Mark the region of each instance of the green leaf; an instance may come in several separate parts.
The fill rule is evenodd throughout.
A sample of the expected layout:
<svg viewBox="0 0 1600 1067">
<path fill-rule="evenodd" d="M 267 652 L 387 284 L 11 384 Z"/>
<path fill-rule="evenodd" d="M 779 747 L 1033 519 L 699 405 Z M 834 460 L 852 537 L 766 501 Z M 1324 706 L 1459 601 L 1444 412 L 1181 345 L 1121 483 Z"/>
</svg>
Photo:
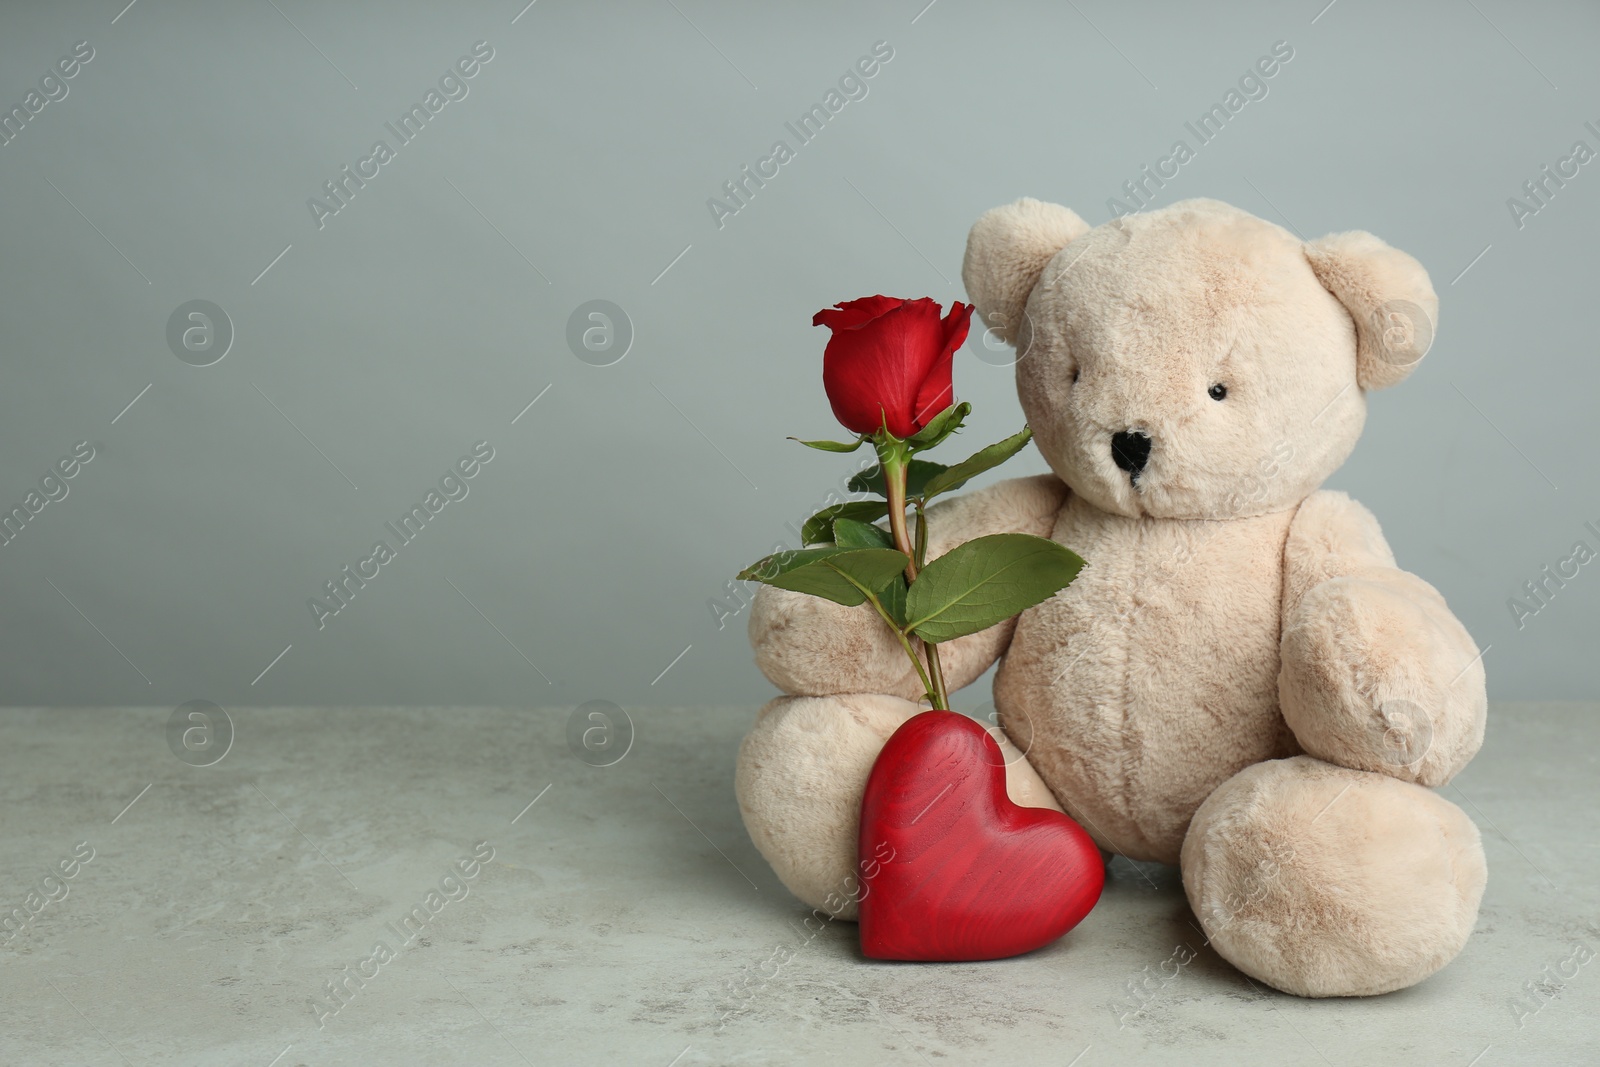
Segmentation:
<svg viewBox="0 0 1600 1067">
<path fill-rule="evenodd" d="M 848 606 L 859 605 L 866 601 L 868 591 L 875 593 L 901 574 L 908 562 L 908 557 L 894 549 L 826 546 L 774 553 L 741 572 L 738 577 L 817 596 Z"/>
<path fill-rule="evenodd" d="M 911 498 L 921 495 L 924 484 L 948 468 L 944 464 L 917 459 L 910 459 L 907 466 L 907 497 Z M 881 464 L 858 474 L 849 481 L 848 488 L 852 491 L 860 493 L 875 493 L 881 496 L 888 496 Z"/>
<path fill-rule="evenodd" d="M 1014 435 L 980 450 L 968 458 L 931 477 L 924 486 L 921 494 L 925 500 L 940 494 L 958 489 L 974 476 L 997 466 L 1013 456 L 1025 446 L 1032 437 L 1031 428 L 1025 426 L 1023 430 Z"/>
<path fill-rule="evenodd" d="M 869 523 L 885 516 L 888 511 L 888 503 L 882 500 L 863 500 L 846 502 L 825 508 L 810 517 L 802 526 L 801 537 L 803 545 L 810 545 L 834 540 L 834 523 L 838 518 L 843 517 Z"/>
<path fill-rule="evenodd" d="M 847 443 L 828 440 L 804 440 L 791 436 L 787 439 L 795 440 L 808 447 L 832 452 L 843 453 L 854 452 L 866 440 L 865 436 L 858 437 L 854 442 Z"/>
<path fill-rule="evenodd" d="M 834 534 L 837 544 L 841 546 L 868 548 L 876 547 L 893 548 L 892 534 L 878 526 L 841 517 L 834 522 Z M 903 626 L 905 621 L 905 607 L 909 584 L 902 571 L 886 586 L 877 592 L 880 602 L 897 625 Z"/>
<path fill-rule="evenodd" d="M 877 593 L 880 602 L 898 626 L 904 627 L 906 619 L 906 607 L 909 585 L 903 570 L 891 582 Z"/>
<path fill-rule="evenodd" d="M 1083 567 L 1083 560 L 1072 551 L 1047 538 L 1015 533 L 990 535 L 970 540 L 927 564 L 909 588 L 906 607 L 908 628 L 927 641 L 938 643 L 981 631 L 1045 600 L 1069 584 Z"/>
<path fill-rule="evenodd" d="M 834 519 L 833 530 L 833 540 L 837 546 L 855 548 L 894 548 L 893 541 L 890 533 L 875 525 L 843 516 Z"/>
<path fill-rule="evenodd" d="M 919 431 L 906 440 L 912 451 L 920 451 L 934 447 L 960 428 L 965 418 L 971 411 L 971 403 L 963 402 L 947 408 L 934 417 Z"/>
</svg>

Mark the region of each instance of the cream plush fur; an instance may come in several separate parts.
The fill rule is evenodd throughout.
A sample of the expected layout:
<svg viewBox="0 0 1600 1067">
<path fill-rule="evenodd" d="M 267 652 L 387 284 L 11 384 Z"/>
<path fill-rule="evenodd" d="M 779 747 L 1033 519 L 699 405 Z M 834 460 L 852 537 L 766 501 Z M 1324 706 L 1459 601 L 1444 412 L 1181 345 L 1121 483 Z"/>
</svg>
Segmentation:
<svg viewBox="0 0 1600 1067">
<path fill-rule="evenodd" d="M 1088 561 L 1072 586 L 1015 619 L 940 647 L 950 687 L 967 685 L 1003 656 L 993 692 L 1008 744 L 1007 788 L 1018 803 L 1064 808 L 1110 853 L 1180 865 L 1191 905 L 1211 944 L 1239 969 L 1279 989 L 1305 996 L 1369 995 L 1406 987 L 1430 975 L 1460 952 L 1474 924 L 1487 873 L 1476 827 L 1459 809 L 1427 788 L 1445 783 L 1478 751 L 1484 732 L 1485 680 L 1477 647 L 1430 584 L 1398 568 L 1373 515 L 1346 495 L 1318 488 L 1351 452 L 1365 423 L 1365 391 L 1400 382 L 1427 351 L 1438 302 L 1421 264 L 1364 232 L 1303 243 L 1282 228 L 1217 201 L 1192 200 L 1091 228 L 1067 208 L 1026 199 L 983 215 L 970 234 L 963 278 L 982 319 L 1018 347 L 1018 396 L 1052 474 L 1004 481 L 929 508 L 930 556 L 987 532 L 1022 531 L 1055 538 Z M 804 901 L 847 917 L 861 795 L 873 758 L 921 693 L 910 664 L 873 611 L 763 586 L 748 625 L 760 670 L 786 694 L 764 708 L 741 750 L 735 786 L 747 829 L 782 881 Z M 1147 434 L 1149 455 L 1136 477 L 1113 459 L 1115 433 Z"/>
</svg>

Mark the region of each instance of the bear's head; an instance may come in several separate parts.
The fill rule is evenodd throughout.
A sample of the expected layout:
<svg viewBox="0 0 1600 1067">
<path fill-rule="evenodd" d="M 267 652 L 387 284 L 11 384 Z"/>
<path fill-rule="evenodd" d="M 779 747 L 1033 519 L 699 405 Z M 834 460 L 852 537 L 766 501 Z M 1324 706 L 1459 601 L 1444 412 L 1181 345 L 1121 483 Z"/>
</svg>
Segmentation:
<svg viewBox="0 0 1600 1067">
<path fill-rule="evenodd" d="M 1363 231 L 1337 234 L 1307 243 L 1274 224 L 1215 200 L 1190 200 L 1090 227 L 1070 209 L 1028 198 L 985 213 L 970 230 L 963 279 L 983 325 L 1017 348 L 1018 393 L 1038 447 L 1057 475 L 1079 496 L 1113 514 L 1167 518 L 1224 519 L 1281 511 L 1308 497 L 1345 460 L 1364 427 L 1366 391 L 1400 382 L 1425 353 L 1433 338 L 1438 302 L 1426 272 L 1416 260 Z"/>
</svg>

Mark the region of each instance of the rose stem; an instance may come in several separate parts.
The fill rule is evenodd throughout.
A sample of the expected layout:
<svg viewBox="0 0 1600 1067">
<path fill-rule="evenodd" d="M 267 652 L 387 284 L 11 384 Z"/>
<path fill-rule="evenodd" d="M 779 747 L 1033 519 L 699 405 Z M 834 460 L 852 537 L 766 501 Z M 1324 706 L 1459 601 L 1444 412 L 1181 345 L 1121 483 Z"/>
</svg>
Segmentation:
<svg viewBox="0 0 1600 1067">
<path fill-rule="evenodd" d="M 936 706 L 948 711 L 949 701 L 943 674 L 937 644 L 924 642 L 929 661 L 929 670 L 938 698 Z M 927 538 L 927 524 L 924 509 L 924 501 L 919 497 L 914 504 L 917 518 L 915 552 L 913 558 L 918 569 L 925 565 Z"/>
<path fill-rule="evenodd" d="M 934 699 L 935 688 L 909 639 L 886 609 L 877 595 L 845 575 L 845 579 L 860 589 L 897 638 L 916 669 L 925 693 L 932 703 Z"/>
<path fill-rule="evenodd" d="M 914 546 L 906 522 L 908 458 L 902 448 L 895 448 L 880 456 L 889 507 L 890 532 L 897 549 L 906 555 L 908 560 L 905 570 L 908 583 L 914 581 L 918 572 L 919 549 Z M 948 699 L 936 644 L 919 638 L 928 660 L 928 674 L 933 684 L 929 693 L 934 710 L 949 710 Z M 919 504 L 918 512 L 919 538 L 925 553 L 926 536 L 925 521 Z"/>
</svg>

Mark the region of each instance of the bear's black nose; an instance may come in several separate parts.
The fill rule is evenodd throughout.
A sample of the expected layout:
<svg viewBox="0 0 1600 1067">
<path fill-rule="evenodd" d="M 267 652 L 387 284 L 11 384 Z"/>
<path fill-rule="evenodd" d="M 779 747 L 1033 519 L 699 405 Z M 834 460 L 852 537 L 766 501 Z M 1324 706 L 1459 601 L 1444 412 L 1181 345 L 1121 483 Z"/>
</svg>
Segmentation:
<svg viewBox="0 0 1600 1067">
<path fill-rule="evenodd" d="M 1119 468 L 1129 473 L 1132 478 L 1136 479 L 1146 465 L 1152 446 L 1152 441 L 1149 435 L 1143 432 L 1117 432 L 1112 436 L 1111 449 L 1114 461 Z"/>
</svg>

